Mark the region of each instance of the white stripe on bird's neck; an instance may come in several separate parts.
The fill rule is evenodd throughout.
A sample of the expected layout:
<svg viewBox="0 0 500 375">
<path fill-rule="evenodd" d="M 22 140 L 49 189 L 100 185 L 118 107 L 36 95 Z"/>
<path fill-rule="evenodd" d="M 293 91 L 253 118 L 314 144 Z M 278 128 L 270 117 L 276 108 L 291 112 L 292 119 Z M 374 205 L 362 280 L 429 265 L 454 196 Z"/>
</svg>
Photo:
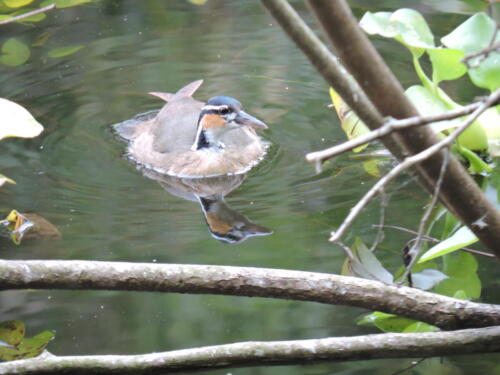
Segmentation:
<svg viewBox="0 0 500 375">
<path fill-rule="evenodd" d="M 225 119 L 215 114 L 205 114 L 200 120 L 195 141 L 191 149 L 194 151 L 202 149 L 215 150 L 220 150 L 224 148 L 224 145 L 221 141 L 222 136 L 229 131 L 230 127 L 226 123 Z"/>
</svg>

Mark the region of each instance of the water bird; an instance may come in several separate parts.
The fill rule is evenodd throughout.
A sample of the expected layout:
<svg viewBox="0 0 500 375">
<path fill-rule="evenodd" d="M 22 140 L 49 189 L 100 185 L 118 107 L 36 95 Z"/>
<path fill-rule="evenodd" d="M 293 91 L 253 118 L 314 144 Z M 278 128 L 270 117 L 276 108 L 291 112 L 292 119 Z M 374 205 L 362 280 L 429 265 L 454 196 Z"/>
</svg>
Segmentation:
<svg viewBox="0 0 500 375">
<path fill-rule="evenodd" d="M 163 174 L 180 178 L 203 178 L 219 176 L 230 176 L 244 174 L 262 160 L 269 145 L 257 135 L 256 130 L 269 128 L 265 123 L 245 112 L 240 102 L 233 98 L 225 96 L 214 96 L 205 103 L 196 100 L 191 97 L 204 81 L 197 80 L 181 88 L 177 93 L 151 92 L 151 94 L 160 98 L 167 102 L 155 117 L 142 122 L 126 121 L 114 127 L 120 136 L 129 142 L 127 153 L 129 157 L 142 166 Z"/>
</svg>

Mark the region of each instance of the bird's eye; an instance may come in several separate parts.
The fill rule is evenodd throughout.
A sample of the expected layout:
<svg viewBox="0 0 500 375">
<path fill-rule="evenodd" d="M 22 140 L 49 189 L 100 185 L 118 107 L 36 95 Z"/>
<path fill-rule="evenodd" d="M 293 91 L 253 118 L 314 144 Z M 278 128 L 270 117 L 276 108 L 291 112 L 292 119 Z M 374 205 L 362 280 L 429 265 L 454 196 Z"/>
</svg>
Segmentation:
<svg viewBox="0 0 500 375">
<path fill-rule="evenodd" d="M 219 113 L 223 115 L 225 115 L 229 113 L 229 109 L 227 108 L 224 108 L 220 109 Z"/>
</svg>

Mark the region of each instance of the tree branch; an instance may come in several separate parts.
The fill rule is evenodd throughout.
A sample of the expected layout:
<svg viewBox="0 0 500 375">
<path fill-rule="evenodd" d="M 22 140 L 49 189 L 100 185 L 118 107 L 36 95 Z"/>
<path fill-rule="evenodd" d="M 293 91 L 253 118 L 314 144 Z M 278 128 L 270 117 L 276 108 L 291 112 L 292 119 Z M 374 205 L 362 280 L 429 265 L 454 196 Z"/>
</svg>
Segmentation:
<svg viewBox="0 0 500 375">
<path fill-rule="evenodd" d="M 56 4 L 51 4 L 42 8 L 38 9 L 25 13 L 0 21 L 0 26 L 20 21 L 38 14 L 46 12 L 56 8 Z"/>
<path fill-rule="evenodd" d="M 159 374 L 214 369 L 256 366 L 297 365 L 308 365 L 320 362 L 367 360 L 386 358 L 413 358 L 482 353 L 492 353 L 500 351 L 500 327 L 491 327 L 448 332 L 416 333 L 394 333 L 378 334 L 354 337 L 344 337 L 289 341 L 261 342 L 246 342 L 140 355 L 75 356 L 61 357 L 48 356 L 4 363 L 0 365 L 0 373 L 4 375 L 15 374 L 20 375 L 37 374 L 111 374 Z"/>
<path fill-rule="evenodd" d="M 358 83 L 348 72 L 345 68 L 339 61 L 328 49 L 307 25 L 288 3 L 286 0 L 262 0 L 263 4 L 280 24 L 283 29 L 302 51 L 319 73 L 323 76 L 327 83 L 334 87 L 346 102 L 358 115 L 367 126 L 372 129 L 379 127 L 384 122 L 384 118 L 374 106 Z M 390 150 L 397 157 L 402 157 L 403 154 L 398 144 L 390 136 L 384 140 L 386 145 L 391 144 Z"/>
<path fill-rule="evenodd" d="M 338 155 L 351 150 L 366 143 L 379 139 L 396 131 L 415 126 L 425 125 L 430 123 L 454 119 L 471 113 L 479 107 L 484 101 L 468 104 L 462 108 L 453 110 L 440 114 L 425 116 L 418 116 L 400 120 L 391 119 L 378 129 L 369 132 L 358 137 L 327 149 L 322 150 L 310 153 L 306 155 L 306 160 L 310 162 L 323 162 Z"/>
<path fill-rule="evenodd" d="M 475 110 L 473 114 L 469 117 L 448 136 L 437 143 L 419 153 L 406 158 L 406 159 L 395 167 L 380 179 L 376 183 L 356 204 L 350 211 L 348 215 L 344 220 L 337 230 L 332 232 L 330 242 L 336 242 L 340 241 L 342 237 L 357 217 L 366 206 L 376 195 L 380 191 L 386 187 L 389 182 L 404 171 L 417 164 L 431 157 L 444 148 L 450 147 L 454 140 L 484 112 L 490 106 L 492 102 L 496 102 L 500 96 L 500 89 L 489 96 L 487 100 Z M 495 248 L 495 251 L 500 251 L 499 248 Z M 472 223 L 471 227 L 476 227 Z M 447 166 L 450 166 L 448 161 Z"/>
<path fill-rule="evenodd" d="M 345 0 L 326 1 L 322 0 L 309 0 L 310 5 L 325 30 L 327 36 L 343 61 L 375 107 L 379 114 L 400 119 L 417 116 L 418 113 L 404 93 L 401 86 L 363 32 L 359 28 L 358 24 Z M 456 158 L 450 157 L 448 170 L 440 194 L 440 201 L 466 225 L 470 228 L 485 245 L 500 258 L 500 214 L 496 208 L 486 197 Z M 401 161 L 402 149 L 409 155 L 417 154 L 439 142 L 437 137 L 428 127 L 413 127 L 383 138 L 384 145 Z M 437 152 L 432 157 L 413 166 L 416 170 L 425 188 L 432 194 L 437 181 L 444 156 L 444 152 Z M 366 122 L 363 113 L 358 112 L 360 105 L 353 99 L 354 92 L 346 94 L 337 90 L 347 103 L 358 115 L 363 122 L 372 130 L 383 125 L 383 120 L 377 124 Z M 488 225 L 481 227 L 472 224 L 486 215 Z M 336 89 L 338 84 L 322 73 L 330 85 Z M 285 0 L 262 0 L 267 3 L 281 3 Z M 286 31 L 287 25 L 280 21 Z M 391 143 L 386 142 L 390 137 Z"/>
<path fill-rule="evenodd" d="M 417 235 L 406 255 L 410 257 L 409 263 L 405 264 L 406 268 L 400 279 L 403 283 L 411 273 L 414 266 L 418 259 L 421 252 L 424 233 L 433 210 L 437 203 L 440 189 L 446 172 L 451 151 L 449 145 L 446 149 L 446 153 L 441 168 L 441 172 L 438 180 L 430 203 L 426 209 L 425 212 L 420 221 Z M 410 276 L 410 287 L 412 285 Z"/>
<path fill-rule="evenodd" d="M 470 328 L 500 325 L 500 306 L 476 303 L 438 295 L 412 288 L 389 285 L 371 280 L 329 274 L 273 269 L 242 267 L 191 265 L 82 261 L 52 261 L 48 260 L 36 261 L 0 260 L 0 290 L 17 289 L 53 289 L 152 291 L 175 293 L 210 294 L 286 299 L 353 306 L 390 313 L 421 321 L 446 329 Z"/>
</svg>

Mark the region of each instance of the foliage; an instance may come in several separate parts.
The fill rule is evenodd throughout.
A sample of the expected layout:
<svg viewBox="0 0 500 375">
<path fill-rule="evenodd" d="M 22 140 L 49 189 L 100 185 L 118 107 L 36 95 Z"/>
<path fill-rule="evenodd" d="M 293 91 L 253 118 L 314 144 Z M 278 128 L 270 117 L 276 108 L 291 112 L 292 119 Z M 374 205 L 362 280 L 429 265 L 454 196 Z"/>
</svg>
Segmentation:
<svg viewBox="0 0 500 375">
<path fill-rule="evenodd" d="M 430 249 L 426 253 L 422 255 L 418 262 L 422 263 L 427 261 L 444 255 L 460 249 L 474 243 L 478 241 L 477 237 L 474 234 L 469 228 L 463 226 L 452 235 Z"/>
<path fill-rule="evenodd" d="M 479 87 L 494 91 L 500 87 L 500 65 L 498 61 L 500 54 L 496 51 L 491 52 L 486 56 L 480 56 L 470 59 L 466 65 L 463 60 L 466 55 L 478 52 L 500 39 L 495 22 L 484 13 L 475 14 L 441 39 L 443 46 L 436 47 L 433 34 L 421 14 L 411 9 L 400 9 L 394 12 L 365 13 L 359 24 L 369 34 L 395 39 L 408 48 L 412 55 L 414 68 L 422 84 L 412 86 L 406 90 L 406 94 L 423 115 L 433 115 L 461 106 L 454 101 L 439 87 L 439 83 L 446 80 L 455 80 L 467 73 L 473 83 Z M 453 148 L 468 164 L 470 173 L 487 175 L 493 172 L 493 167 L 471 150 L 489 151 L 490 156 L 499 156 L 500 130 L 500 106 L 488 110 L 461 135 Z M 461 228 L 451 237 L 445 236 L 446 240 L 431 249 L 422 257 L 421 262 L 452 252 L 477 241 L 476 237 L 466 228 Z M 457 119 L 430 124 L 431 128 L 438 134 L 444 134 L 457 127 L 461 120 Z M 427 52 L 432 68 L 432 79 L 426 75 L 420 64 L 420 59 Z"/>
<path fill-rule="evenodd" d="M 29 0 L 0 0 L 0 21 L 6 21 L 13 17 L 21 15 L 50 5 L 55 4 L 57 8 L 67 8 L 93 2 L 96 0 L 45 0 L 41 1 Z M 43 34 L 39 39 L 30 44 L 18 38 L 10 38 L 4 41 L 0 41 L 0 64 L 13 67 L 22 65 L 29 61 L 32 54 L 30 48 L 38 48 L 44 46 L 49 39 L 49 34 Z M 56 47 L 49 50 L 46 54 L 47 58 L 62 58 L 77 52 L 85 46 L 79 45 L 77 46 L 70 46 Z M 43 21 L 46 17 L 46 13 L 40 13 L 14 22 L 25 24 L 34 23 Z"/>
<path fill-rule="evenodd" d="M 415 70 L 422 84 L 410 87 L 405 93 L 423 115 L 442 113 L 447 110 L 462 107 L 446 94 L 438 85 L 442 81 L 458 79 L 467 73 L 472 81 L 476 86 L 494 91 L 500 86 L 500 65 L 496 62 L 500 56 L 499 52 L 493 52 L 485 59 L 480 62 L 479 57 L 471 60 L 468 66 L 461 61 L 468 54 L 477 52 L 488 46 L 494 37 L 499 40 L 500 36 L 495 33 L 496 26 L 494 21 L 482 12 L 471 17 L 449 34 L 441 39 L 443 46 L 435 46 L 434 37 L 424 18 L 417 11 L 410 9 L 400 9 L 395 12 L 366 13 L 360 21 L 360 25 L 367 33 L 395 39 L 408 48 L 412 55 Z M 488 151 L 491 156 L 499 156 L 497 146 L 500 140 L 500 115 L 497 108 L 491 108 L 468 128 L 458 139 L 458 150 L 467 161 L 472 154 L 468 152 L 461 153 L 462 148 L 474 150 Z M 419 62 L 424 53 L 428 54 L 432 67 L 432 79 L 427 76 Z M 453 121 L 441 126 L 433 125 L 436 131 L 442 132 L 455 127 L 458 122 Z"/>
<path fill-rule="evenodd" d="M 12 320 L 10 321 L 5 321 L 0 323 L 0 361 L 7 361 L 31 358 L 40 355 L 48 344 L 54 337 L 53 333 L 49 331 L 45 331 L 31 338 L 25 338 L 25 327 L 23 322 L 18 320 Z"/>
<path fill-rule="evenodd" d="M 424 18 L 417 11 L 410 9 L 400 9 L 394 12 L 365 13 L 359 24 L 369 34 L 392 38 L 404 45 L 411 53 L 415 71 L 421 83 L 408 88 L 405 93 L 422 115 L 431 115 L 443 113 L 449 110 L 461 107 L 440 88 L 440 82 L 458 79 L 467 74 L 473 84 L 479 87 L 493 91 L 500 87 L 500 52 L 491 52 L 486 56 L 470 58 L 465 65 L 464 58 L 468 55 L 479 52 L 500 38 L 495 32 L 497 26 L 486 14 L 480 13 L 471 17 L 446 36 L 441 39 L 443 46 L 436 46 L 433 35 Z M 457 219 L 444 209 L 433 220 L 428 231 L 430 232 L 438 222 L 443 223 L 442 241 L 428 250 L 413 268 L 412 279 L 414 287 L 462 299 L 478 298 L 481 293 L 481 282 L 477 273 L 477 260 L 470 254 L 456 251 L 479 240 L 467 227 L 460 226 Z M 469 173 L 490 176 L 493 172 L 493 167 L 481 158 L 476 152 L 488 153 L 492 157 L 500 156 L 500 106 L 488 110 L 459 137 L 452 150 L 468 163 Z M 387 282 L 392 282 L 392 277 L 358 237 L 351 246 L 353 259 L 347 260 L 341 272 Z M 374 312 L 363 317 L 357 324 L 373 324 L 384 332 L 416 332 L 433 331 L 437 328 L 424 323 L 379 312 Z M 342 128 L 350 139 L 369 131 L 333 90 L 329 91 L 342 124 Z M 462 123 L 463 118 L 429 124 L 431 130 L 443 137 Z M 432 72 L 430 78 L 424 71 L 419 61 L 426 53 L 431 64 Z M 500 193 L 497 184 L 491 190 L 495 192 L 496 202 Z M 396 274 L 395 280 L 400 278 L 404 272 L 403 266 Z M 486 189 L 494 185 L 486 179 Z M 487 225 L 479 219 L 476 225 Z M 441 263 L 434 262 L 439 258 Z"/>
<path fill-rule="evenodd" d="M 381 312 L 374 312 L 363 317 L 356 323 L 359 325 L 373 324 L 379 329 L 384 332 L 416 333 L 419 332 L 429 332 L 438 331 L 437 327 L 421 322 L 406 318 L 399 317 L 395 315 Z"/>
</svg>

